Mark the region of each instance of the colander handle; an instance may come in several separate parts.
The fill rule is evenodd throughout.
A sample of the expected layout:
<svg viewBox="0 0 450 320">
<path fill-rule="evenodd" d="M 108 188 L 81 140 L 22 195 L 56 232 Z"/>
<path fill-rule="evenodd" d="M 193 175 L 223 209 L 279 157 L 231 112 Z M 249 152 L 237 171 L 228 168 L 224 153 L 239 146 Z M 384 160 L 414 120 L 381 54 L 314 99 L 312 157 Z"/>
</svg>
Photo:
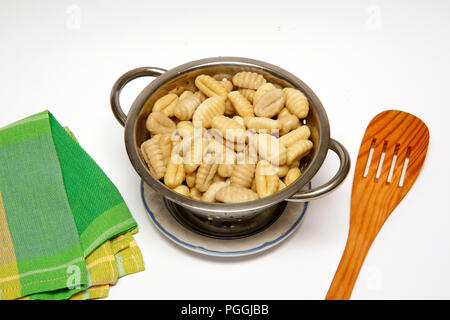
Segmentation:
<svg viewBox="0 0 450 320">
<path fill-rule="evenodd" d="M 146 76 L 151 76 L 156 77 L 161 75 L 168 70 L 160 68 L 154 67 L 140 67 L 129 71 L 122 75 L 114 84 L 111 91 L 110 98 L 110 102 L 112 111 L 114 115 L 118 121 L 124 127 L 126 122 L 127 117 L 122 108 L 120 104 L 120 94 L 122 89 L 131 81 L 138 78 Z"/>
<path fill-rule="evenodd" d="M 340 160 L 340 166 L 337 172 L 331 180 L 321 186 L 312 189 L 308 191 L 301 191 L 295 194 L 291 197 L 285 201 L 298 202 L 305 202 L 316 199 L 320 198 L 326 195 L 337 188 L 345 179 L 349 171 L 350 167 L 350 157 L 348 152 L 344 146 L 339 142 L 331 138 L 329 144 L 329 149 L 335 152 L 338 156 Z"/>
</svg>

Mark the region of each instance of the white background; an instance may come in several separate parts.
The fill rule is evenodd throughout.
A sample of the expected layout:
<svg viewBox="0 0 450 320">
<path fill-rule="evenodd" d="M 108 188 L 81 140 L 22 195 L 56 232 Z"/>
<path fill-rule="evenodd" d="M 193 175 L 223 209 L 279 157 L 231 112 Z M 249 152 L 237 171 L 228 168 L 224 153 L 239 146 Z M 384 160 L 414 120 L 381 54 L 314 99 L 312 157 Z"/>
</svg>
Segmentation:
<svg viewBox="0 0 450 320">
<path fill-rule="evenodd" d="M 138 66 L 154 66 L 168 69 L 195 59 L 216 56 L 240 56 L 262 60 L 279 66 L 295 74 L 312 88 L 324 104 L 330 121 L 332 137 L 340 141 L 348 148 L 354 165 L 363 133 L 371 118 L 383 110 L 393 108 L 404 110 L 419 116 L 429 126 L 431 138 L 427 159 L 414 186 L 386 223 L 370 250 L 353 291 L 353 299 L 383 299 L 450 298 L 450 212 L 448 208 L 450 75 L 450 1 L 384 1 L 372 0 L 336 1 L 133 1 L 10 1 L 0 0 L 0 126 L 46 109 L 50 110 L 59 121 L 72 129 L 82 145 L 116 184 L 139 224 L 140 231 L 136 238 L 145 258 L 146 271 L 122 279 L 110 291 L 110 298 L 173 299 L 248 298 L 263 299 L 320 299 L 324 298 L 341 256 L 348 232 L 350 199 L 353 170 L 341 188 L 325 198 L 312 202 L 301 228 L 281 245 L 258 256 L 228 260 L 200 256 L 177 247 L 157 231 L 146 214 L 139 193 L 139 178 L 128 160 L 123 141 L 123 130 L 110 112 L 109 95 L 112 84 L 123 73 Z M 151 78 L 136 80 L 123 91 L 122 103 L 126 109 Z M 331 153 L 314 181 L 315 185 L 327 180 L 337 169 L 337 157 Z"/>
</svg>

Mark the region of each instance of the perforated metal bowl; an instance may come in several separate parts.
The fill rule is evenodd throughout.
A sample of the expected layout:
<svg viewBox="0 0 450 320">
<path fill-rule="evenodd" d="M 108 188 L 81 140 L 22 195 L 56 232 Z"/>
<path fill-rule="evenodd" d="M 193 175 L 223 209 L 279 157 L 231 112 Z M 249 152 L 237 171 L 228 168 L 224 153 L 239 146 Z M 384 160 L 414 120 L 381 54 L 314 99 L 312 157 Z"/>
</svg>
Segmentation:
<svg viewBox="0 0 450 320">
<path fill-rule="evenodd" d="M 319 198 L 329 193 L 341 184 L 347 175 L 350 167 L 350 158 L 344 146 L 330 137 L 330 130 L 327 115 L 319 99 L 307 85 L 294 75 L 272 64 L 251 59 L 235 57 L 217 57 L 193 61 L 168 70 L 151 67 L 144 67 L 131 70 L 120 77 L 115 83 L 111 92 L 111 107 L 116 118 L 125 128 L 125 142 L 128 155 L 135 169 L 145 183 L 163 196 L 173 211 L 177 211 L 178 219 L 190 220 L 191 228 L 199 228 L 213 236 L 213 233 L 234 236 L 248 235 L 266 226 L 278 216 L 286 201 L 298 201 L 303 202 Z M 195 88 L 194 83 L 195 77 L 200 74 L 208 74 L 213 75 L 219 73 L 235 74 L 240 71 L 252 71 L 260 73 L 270 82 L 286 87 L 297 88 L 305 94 L 310 103 L 310 112 L 305 121 L 311 130 L 311 139 L 314 145 L 313 150 L 300 162 L 302 176 L 286 188 L 268 197 L 253 201 L 233 204 L 211 203 L 195 200 L 184 196 L 172 190 L 151 175 L 140 152 L 140 145 L 150 137 L 144 123 L 155 101 L 179 85 L 188 88 Z M 305 188 L 321 166 L 330 148 L 339 156 L 340 166 L 335 176 L 324 185 L 305 191 Z M 129 81 L 144 76 L 157 77 L 148 84 L 136 99 L 126 116 L 118 102 L 121 90 Z"/>
</svg>

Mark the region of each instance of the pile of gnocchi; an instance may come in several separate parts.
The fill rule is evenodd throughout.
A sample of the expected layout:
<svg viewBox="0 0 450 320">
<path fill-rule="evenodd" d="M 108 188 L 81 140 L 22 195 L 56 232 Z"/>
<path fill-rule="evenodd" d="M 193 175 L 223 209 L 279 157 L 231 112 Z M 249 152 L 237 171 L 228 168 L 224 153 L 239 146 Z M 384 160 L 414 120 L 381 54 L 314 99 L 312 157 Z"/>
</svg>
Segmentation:
<svg viewBox="0 0 450 320">
<path fill-rule="evenodd" d="M 299 168 L 300 160 L 310 152 L 313 147 L 308 126 L 302 123 L 309 113 L 309 102 L 305 95 L 299 90 L 292 88 L 282 88 L 278 85 L 269 82 L 260 74 L 248 71 L 231 74 L 200 75 L 195 78 L 195 91 L 177 87 L 156 101 L 146 121 L 146 127 L 150 134 L 150 138 L 141 144 L 141 153 L 152 175 L 173 190 L 187 197 L 207 202 L 235 203 L 255 200 L 269 196 L 281 190 L 292 183 L 302 175 Z"/>
</svg>

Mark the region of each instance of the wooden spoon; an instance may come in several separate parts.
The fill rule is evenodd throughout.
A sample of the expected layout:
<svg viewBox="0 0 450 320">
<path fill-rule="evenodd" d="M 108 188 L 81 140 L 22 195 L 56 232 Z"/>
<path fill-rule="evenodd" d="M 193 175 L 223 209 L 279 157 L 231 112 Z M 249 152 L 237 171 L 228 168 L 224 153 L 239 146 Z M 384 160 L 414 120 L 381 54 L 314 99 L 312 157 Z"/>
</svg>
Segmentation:
<svg viewBox="0 0 450 320">
<path fill-rule="evenodd" d="M 425 159 L 429 142 L 429 132 L 427 126 L 418 118 L 408 113 L 394 110 L 390 110 L 378 114 L 369 124 L 364 135 L 360 148 L 355 169 L 351 200 L 351 208 L 350 227 L 346 246 L 339 265 L 326 297 L 327 300 L 338 300 L 349 299 L 358 275 L 366 255 L 377 234 L 390 214 L 407 193 L 413 184 L 420 171 Z"/>
</svg>

